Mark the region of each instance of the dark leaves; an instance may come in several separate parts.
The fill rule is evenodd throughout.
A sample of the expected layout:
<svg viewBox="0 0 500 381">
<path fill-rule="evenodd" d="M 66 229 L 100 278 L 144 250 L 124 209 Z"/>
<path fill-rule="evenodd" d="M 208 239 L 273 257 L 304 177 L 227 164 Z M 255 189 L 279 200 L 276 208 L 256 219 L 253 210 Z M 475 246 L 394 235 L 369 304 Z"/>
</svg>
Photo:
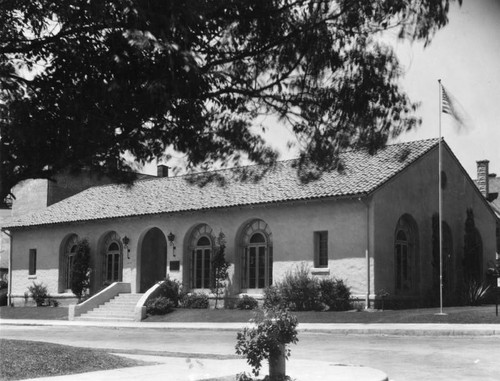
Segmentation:
<svg viewBox="0 0 500 381">
<path fill-rule="evenodd" d="M 435 31 L 446 24 L 449 1 L 356 0 L 314 1 L 207 0 L 165 1 L 114 0 L 103 2 L 22 0 L 4 2 L 0 10 L 0 116 L 2 139 L 1 199 L 20 180 L 30 177 L 45 177 L 67 168 L 88 168 L 122 177 L 121 172 L 131 169 L 123 154 L 130 153 L 142 163 L 161 157 L 169 147 L 184 154 L 189 168 L 207 168 L 217 165 L 236 165 L 247 159 L 261 164 L 272 164 L 278 156 L 252 128 L 261 114 L 274 113 L 294 131 L 303 148 L 299 169 L 314 175 L 324 170 L 339 169 L 338 154 L 344 148 L 368 148 L 372 153 L 385 144 L 389 138 L 420 123 L 411 115 L 418 105 L 410 101 L 399 85 L 401 70 L 392 51 L 376 39 L 377 32 L 399 26 L 402 38 L 429 42 Z"/>
</svg>

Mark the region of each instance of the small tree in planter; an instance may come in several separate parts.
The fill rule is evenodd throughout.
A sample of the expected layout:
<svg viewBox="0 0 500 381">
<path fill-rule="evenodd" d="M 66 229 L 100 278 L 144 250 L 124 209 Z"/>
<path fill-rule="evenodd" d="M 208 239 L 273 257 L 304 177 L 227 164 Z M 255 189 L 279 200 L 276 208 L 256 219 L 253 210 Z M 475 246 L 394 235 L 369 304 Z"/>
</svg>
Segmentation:
<svg viewBox="0 0 500 381">
<path fill-rule="evenodd" d="M 237 334 L 236 354 L 241 355 L 245 355 L 254 375 L 258 376 L 262 365 L 262 361 L 267 359 L 269 363 L 269 376 L 271 380 L 283 380 L 286 376 L 286 361 L 290 355 L 290 349 L 286 347 L 289 344 L 295 344 L 298 342 L 297 333 L 297 329 L 298 322 L 297 317 L 291 314 L 287 310 L 281 309 L 269 309 L 258 315 L 252 320 L 255 324 L 255 327 L 245 328 Z"/>
<path fill-rule="evenodd" d="M 90 283 L 91 262 L 90 253 L 90 248 L 87 240 L 83 239 L 78 241 L 74 258 L 71 270 L 71 289 L 72 291 L 78 299 L 78 302 L 81 302 L 83 294 L 89 289 Z"/>
<path fill-rule="evenodd" d="M 215 308 L 218 309 L 218 302 L 223 296 L 225 292 L 227 284 L 228 274 L 228 269 L 230 265 L 226 260 L 225 257 L 226 241 L 224 233 L 220 232 L 217 240 L 218 246 L 215 254 L 212 260 L 213 281 L 211 291 L 215 297 Z"/>
<path fill-rule="evenodd" d="M 37 307 L 45 305 L 46 299 L 50 297 L 46 286 L 42 283 L 36 284 L 38 283 L 33 282 L 33 285 L 28 287 L 29 293 L 35 302 L 35 303 Z M 27 299 L 27 293 L 25 293 L 25 299 Z"/>
</svg>

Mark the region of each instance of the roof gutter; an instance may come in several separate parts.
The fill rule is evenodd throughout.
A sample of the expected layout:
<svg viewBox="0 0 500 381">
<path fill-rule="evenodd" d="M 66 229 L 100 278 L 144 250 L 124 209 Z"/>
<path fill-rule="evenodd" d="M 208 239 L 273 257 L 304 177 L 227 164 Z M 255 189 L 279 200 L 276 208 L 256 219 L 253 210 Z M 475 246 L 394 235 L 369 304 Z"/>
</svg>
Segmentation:
<svg viewBox="0 0 500 381">
<path fill-rule="evenodd" d="M 6 230 L 2 229 L 2 230 L 5 234 L 9 236 L 9 247 L 10 245 L 9 253 L 8 274 L 8 288 L 7 299 L 8 297 L 7 305 L 10 306 L 12 305 L 12 260 L 13 238 L 11 233 Z"/>
</svg>

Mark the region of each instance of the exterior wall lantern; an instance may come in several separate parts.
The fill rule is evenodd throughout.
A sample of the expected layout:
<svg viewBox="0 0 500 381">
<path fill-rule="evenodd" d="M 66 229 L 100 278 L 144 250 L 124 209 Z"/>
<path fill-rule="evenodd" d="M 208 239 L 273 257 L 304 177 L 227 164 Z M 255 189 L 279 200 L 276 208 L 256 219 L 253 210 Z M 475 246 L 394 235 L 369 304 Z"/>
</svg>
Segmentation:
<svg viewBox="0 0 500 381">
<path fill-rule="evenodd" d="M 167 237 L 168 240 L 170 244 L 173 248 L 173 256 L 176 257 L 175 252 L 176 247 L 174 246 L 175 236 L 172 232 L 170 232 Z"/>
<path fill-rule="evenodd" d="M 123 244 L 124 246 L 127 250 L 127 259 L 130 259 L 130 250 L 128 246 L 128 245 L 130 241 L 130 239 L 126 236 L 125 235 L 122 239 Z"/>
</svg>

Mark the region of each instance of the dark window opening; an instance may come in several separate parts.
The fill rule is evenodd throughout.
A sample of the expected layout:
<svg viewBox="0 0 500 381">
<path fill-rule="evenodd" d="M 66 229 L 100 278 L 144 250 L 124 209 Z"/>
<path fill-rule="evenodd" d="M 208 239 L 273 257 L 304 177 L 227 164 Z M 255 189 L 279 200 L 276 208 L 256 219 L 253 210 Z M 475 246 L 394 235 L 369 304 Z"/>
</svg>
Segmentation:
<svg viewBox="0 0 500 381">
<path fill-rule="evenodd" d="M 35 249 L 30 249 L 29 252 L 29 275 L 34 275 L 36 274 L 37 262 L 37 250 Z"/>
<path fill-rule="evenodd" d="M 328 231 L 322 231 L 320 232 L 315 232 L 314 235 L 315 243 L 314 241 L 315 251 L 315 267 L 322 268 L 328 268 Z"/>
</svg>

